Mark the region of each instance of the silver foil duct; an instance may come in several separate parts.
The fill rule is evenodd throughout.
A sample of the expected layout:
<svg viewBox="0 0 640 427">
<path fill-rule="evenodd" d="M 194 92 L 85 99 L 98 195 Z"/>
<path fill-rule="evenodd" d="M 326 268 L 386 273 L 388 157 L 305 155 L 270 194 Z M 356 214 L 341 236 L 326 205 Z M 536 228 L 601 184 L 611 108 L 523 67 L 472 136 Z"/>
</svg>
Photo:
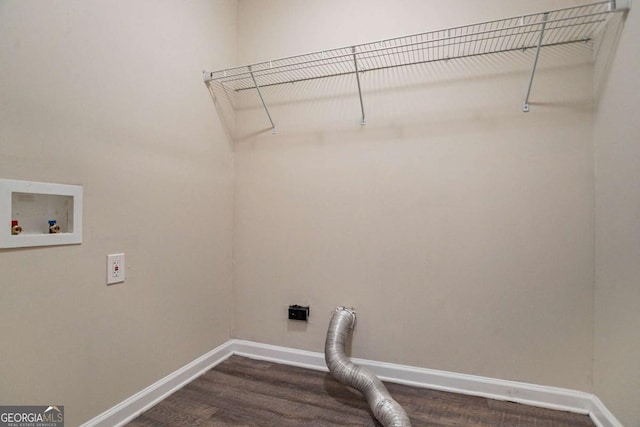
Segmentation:
<svg viewBox="0 0 640 427">
<path fill-rule="evenodd" d="M 367 369 L 352 363 L 345 353 L 345 345 L 348 334 L 355 328 L 355 311 L 342 307 L 338 307 L 331 318 L 325 343 L 325 359 L 330 372 L 338 381 L 356 389 L 364 395 L 374 415 L 384 427 L 410 427 L 411 423 L 404 409 L 392 397 L 384 385 L 377 376 Z"/>
</svg>

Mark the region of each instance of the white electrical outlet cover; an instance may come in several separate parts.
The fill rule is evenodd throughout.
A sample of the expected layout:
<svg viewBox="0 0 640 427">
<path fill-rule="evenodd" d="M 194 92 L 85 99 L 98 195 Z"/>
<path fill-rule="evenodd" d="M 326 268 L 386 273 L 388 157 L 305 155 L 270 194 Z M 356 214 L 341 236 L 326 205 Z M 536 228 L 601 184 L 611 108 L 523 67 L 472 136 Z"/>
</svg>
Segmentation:
<svg viewBox="0 0 640 427">
<path fill-rule="evenodd" d="M 125 282 L 125 256 L 123 252 L 119 254 L 111 254 L 107 256 L 107 285 Z"/>
</svg>

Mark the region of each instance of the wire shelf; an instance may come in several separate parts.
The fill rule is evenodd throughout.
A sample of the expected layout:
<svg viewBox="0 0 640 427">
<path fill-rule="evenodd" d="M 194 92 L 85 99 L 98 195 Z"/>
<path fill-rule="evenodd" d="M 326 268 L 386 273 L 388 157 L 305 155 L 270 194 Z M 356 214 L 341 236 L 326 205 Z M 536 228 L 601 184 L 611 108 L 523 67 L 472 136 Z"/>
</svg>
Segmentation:
<svg viewBox="0 0 640 427">
<path fill-rule="evenodd" d="M 585 5 L 468 25 L 306 54 L 211 72 L 203 72 L 205 83 L 218 83 L 227 91 L 259 90 L 265 87 L 352 74 L 356 75 L 377 70 L 519 50 L 552 46 L 591 41 L 603 30 L 608 15 L 614 12 L 628 10 L 629 1 L 609 0 Z M 261 99 L 268 113 L 267 105 Z M 362 119 L 364 124 L 364 106 Z"/>
</svg>

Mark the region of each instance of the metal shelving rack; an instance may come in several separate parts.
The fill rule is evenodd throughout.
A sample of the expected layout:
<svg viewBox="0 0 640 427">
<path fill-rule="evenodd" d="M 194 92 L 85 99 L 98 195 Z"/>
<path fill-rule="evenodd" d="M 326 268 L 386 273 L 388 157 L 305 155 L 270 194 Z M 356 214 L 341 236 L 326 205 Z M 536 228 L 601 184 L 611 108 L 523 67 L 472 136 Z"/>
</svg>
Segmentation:
<svg viewBox="0 0 640 427">
<path fill-rule="evenodd" d="M 360 82 L 362 73 L 404 66 L 534 48 L 536 52 L 528 87 L 523 104 L 523 112 L 529 111 L 529 99 L 540 51 L 543 47 L 591 41 L 601 32 L 610 14 L 629 10 L 631 0 L 608 0 L 579 6 L 462 26 L 295 56 L 211 72 L 203 71 L 204 82 L 208 85 L 217 84 L 226 92 L 256 90 L 275 134 L 276 127 L 261 89 L 271 86 L 354 74 L 361 107 L 361 125 L 367 123 Z"/>
</svg>

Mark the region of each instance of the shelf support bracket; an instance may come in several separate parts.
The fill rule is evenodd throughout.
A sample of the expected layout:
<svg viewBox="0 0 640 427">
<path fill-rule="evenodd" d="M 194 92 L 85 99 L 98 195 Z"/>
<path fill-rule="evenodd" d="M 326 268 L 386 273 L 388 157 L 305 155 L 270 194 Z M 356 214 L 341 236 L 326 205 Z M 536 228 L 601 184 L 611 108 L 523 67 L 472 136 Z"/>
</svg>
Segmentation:
<svg viewBox="0 0 640 427">
<path fill-rule="evenodd" d="M 360 121 L 361 125 L 365 125 L 366 123 L 365 117 L 365 113 L 363 101 L 361 89 L 361 85 L 359 75 L 359 70 L 356 55 L 356 47 L 353 45 L 352 50 L 353 58 L 356 78 L 361 111 L 362 116 Z"/>
<path fill-rule="evenodd" d="M 276 128 L 267 105 L 266 104 L 262 95 L 259 85 L 258 85 L 253 72 L 252 70 L 252 66 L 250 65 L 249 64 L 248 69 L 249 71 L 255 87 L 256 89 L 262 104 L 265 110 L 269 120 L 272 127 L 272 134 L 276 135 Z"/>
<path fill-rule="evenodd" d="M 543 16 L 540 34 L 537 45 L 535 57 L 527 91 L 525 99 L 523 105 L 523 112 L 529 112 L 529 99 L 534 78 L 538 61 L 542 43 L 546 25 L 548 18 L 548 13 L 545 13 Z"/>
</svg>

